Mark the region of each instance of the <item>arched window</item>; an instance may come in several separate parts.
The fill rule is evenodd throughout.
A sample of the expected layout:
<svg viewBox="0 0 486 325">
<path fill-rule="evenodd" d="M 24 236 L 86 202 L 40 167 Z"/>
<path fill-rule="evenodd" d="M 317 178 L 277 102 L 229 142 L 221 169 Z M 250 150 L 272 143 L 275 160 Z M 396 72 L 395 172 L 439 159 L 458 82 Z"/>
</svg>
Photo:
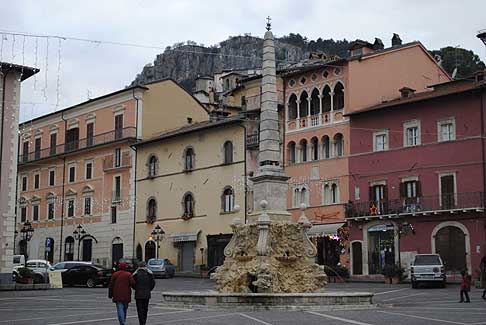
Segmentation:
<svg viewBox="0 0 486 325">
<path fill-rule="evenodd" d="M 300 203 L 300 190 L 299 188 L 295 188 L 293 194 L 293 207 L 298 207 Z"/>
<path fill-rule="evenodd" d="M 74 239 L 72 236 L 68 236 L 65 240 L 64 255 L 64 260 L 67 261 L 73 261 L 74 257 Z"/>
<path fill-rule="evenodd" d="M 319 114 L 320 109 L 319 96 L 319 91 L 316 89 L 314 89 L 311 94 L 311 110 L 310 115 L 315 115 Z"/>
<path fill-rule="evenodd" d="M 226 141 L 224 144 L 224 162 L 225 164 L 229 164 L 233 162 L 233 145 L 231 141 Z"/>
<path fill-rule="evenodd" d="M 329 112 L 331 109 L 331 98 L 330 94 L 331 90 L 329 86 L 326 85 L 323 89 L 321 101 L 322 101 L 322 108 L 323 112 Z"/>
<path fill-rule="evenodd" d="M 148 166 L 148 175 L 149 177 L 153 177 L 156 176 L 157 172 L 157 158 L 155 155 L 151 155 L 153 156 L 150 156 Z"/>
<path fill-rule="evenodd" d="M 147 206 L 147 221 L 148 223 L 152 223 L 156 220 L 157 208 L 157 204 L 155 199 L 154 198 L 150 198 L 148 201 Z"/>
<path fill-rule="evenodd" d="M 344 107 L 344 86 L 339 82 L 335 85 L 334 89 L 333 102 L 333 110 L 342 110 Z"/>
<path fill-rule="evenodd" d="M 314 160 L 314 161 L 319 159 L 319 155 L 318 152 L 319 150 L 318 139 L 317 137 L 313 137 L 311 140 L 311 159 Z"/>
<path fill-rule="evenodd" d="M 344 148 L 343 141 L 343 135 L 339 133 L 334 136 L 334 152 L 336 157 L 340 157 L 343 156 L 343 146 Z"/>
<path fill-rule="evenodd" d="M 307 153 L 308 148 L 307 147 L 307 140 L 304 139 L 300 141 L 300 154 L 301 152 L 300 159 L 301 157 L 300 161 L 302 162 L 306 162 L 308 160 Z"/>
<path fill-rule="evenodd" d="M 296 162 L 296 147 L 295 142 L 291 141 L 292 142 L 289 142 L 287 146 L 288 150 L 288 163 L 292 164 Z"/>
<path fill-rule="evenodd" d="M 228 188 L 225 188 L 222 194 L 221 202 L 222 204 L 222 208 L 223 212 L 229 212 L 233 211 L 234 205 L 234 192 L 232 188 L 230 187 L 226 187 Z"/>
<path fill-rule="evenodd" d="M 294 94 L 292 94 L 289 99 L 288 106 L 288 118 L 289 120 L 296 119 L 297 117 L 297 96 Z"/>
<path fill-rule="evenodd" d="M 331 158 L 330 157 L 330 140 L 328 136 L 326 135 L 322 137 L 323 149 L 323 157 L 327 159 Z"/>
<path fill-rule="evenodd" d="M 335 204 L 339 202 L 339 193 L 337 184 L 333 183 L 331 186 L 331 197 L 330 197 L 332 205 L 333 204 Z"/>
<path fill-rule="evenodd" d="M 191 147 L 187 147 L 184 154 L 184 166 L 185 170 L 190 170 L 194 169 L 195 163 L 195 156 L 194 149 Z"/>
<path fill-rule="evenodd" d="M 309 115 L 308 108 L 308 95 L 306 91 L 303 91 L 300 97 L 299 109 L 300 119 Z"/>
<path fill-rule="evenodd" d="M 183 216 L 189 218 L 194 216 L 194 199 L 192 194 L 190 193 L 186 193 L 183 198 Z"/>
<path fill-rule="evenodd" d="M 331 195 L 330 186 L 327 184 L 325 184 L 323 188 L 323 198 L 324 204 L 330 204 L 331 202 Z"/>
</svg>

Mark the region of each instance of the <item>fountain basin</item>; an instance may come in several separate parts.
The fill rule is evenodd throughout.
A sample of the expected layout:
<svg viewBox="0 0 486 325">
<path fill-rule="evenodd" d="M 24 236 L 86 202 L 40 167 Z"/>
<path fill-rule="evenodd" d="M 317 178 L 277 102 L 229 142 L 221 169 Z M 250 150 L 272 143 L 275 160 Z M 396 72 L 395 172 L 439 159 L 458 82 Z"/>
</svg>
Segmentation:
<svg viewBox="0 0 486 325">
<path fill-rule="evenodd" d="M 334 306 L 348 307 L 355 306 L 369 307 L 373 305 L 372 301 L 373 293 L 367 292 L 333 292 L 311 293 L 230 293 L 208 292 L 189 292 L 162 292 L 164 306 L 185 307 L 208 309 L 254 310 L 286 309 L 293 310 L 325 309 Z"/>
</svg>

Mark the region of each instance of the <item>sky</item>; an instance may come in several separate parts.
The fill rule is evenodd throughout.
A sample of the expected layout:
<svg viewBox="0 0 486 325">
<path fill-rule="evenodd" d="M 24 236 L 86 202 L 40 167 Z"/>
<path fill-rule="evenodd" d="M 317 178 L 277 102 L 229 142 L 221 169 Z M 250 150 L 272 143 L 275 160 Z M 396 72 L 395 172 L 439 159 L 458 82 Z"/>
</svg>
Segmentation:
<svg viewBox="0 0 486 325">
<path fill-rule="evenodd" d="M 327 38 L 353 40 L 357 38 L 372 41 L 379 36 L 388 47 L 393 33 L 398 33 L 404 42 L 419 40 L 429 49 L 437 49 L 447 46 L 459 46 L 473 51 L 486 61 L 486 47 L 475 37 L 477 30 L 486 29 L 486 0 L 455 1 L 451 0 L 378 0 L 374 1 L 362 0 L 331 1 L 327 0 L 248 0 L 242 1 L 224 0 L 214 1 L 178 0 L 174 1 L 158 0 L 86 0 L 80 1 L 30 0 L 0 0 L 0 60 L 39 68 L 41 72 L 22 83 L 20 121 L 25 121 L 123 88 L 131 82 L 147 63 L 152 63 L 157 55 L 167 46 L 190 40 L 207 45 L 214 45 L 232 36 L 247 34 L 263 37 L 267 15 L 272 18 L 272 30 L 277 37 L 292 33 L 298 33 L 310 39 Z M 148 47 L 121 46 L 104 42 L 138 44 Z M 100 42 L 75 41 L 69 38 L 87 39 Z M 35 36 L 12 35 L 12 31 Z M 48 35 L 66 38 L 39 37 Z"/>
</svg>

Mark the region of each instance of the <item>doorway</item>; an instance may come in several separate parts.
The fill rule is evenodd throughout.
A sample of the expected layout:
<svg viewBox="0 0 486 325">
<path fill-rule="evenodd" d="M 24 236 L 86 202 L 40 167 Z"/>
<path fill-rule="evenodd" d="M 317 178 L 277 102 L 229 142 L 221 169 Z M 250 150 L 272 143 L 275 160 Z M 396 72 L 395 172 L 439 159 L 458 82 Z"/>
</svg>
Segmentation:
<svg viewBox="0 0 486 325">
<path fill-rule="evenodd" d="M 216 266 L 219 266 L 223 264 L 225 259 L 224 250 L 232 238 L 232 234 L 223 234 L 219 235 L 207 235 L 207 242 L 208 246 L 207 251 L 207 258 L 208 270 Z"/>
<path fill-rule="evenodd" d="M 112 265 L 113 265 L 119 261 L 119 259 L 123 257 L 123 243 L 113 243 L 112 246 Z"/>
<path fill-rule="evenodd" d="M 180 264 L 180 268 L 182 272 L 192 272 L 194 267 L 194 251 L 195 243 L 193 242 L 182 242 L 180 245 L 180 259 L 181 263 Z"/>
<path fill-rule="evenodd" d="M 435 236 L 435 241 L 436 253 L 440 255 L 445 266 L 446 271 L 455 272 L 460 272 L 467 269 L 466 254 L 466 242 L 465 244 L 466 237 L 464 233 L 460 228 L 453 226 L 446 226 L 438 231 Z"/>
<path fill-rule="evenodd" d="M 83 242 L 82 247 L 83 245 L 82 252 L 82 260 L 85 261 L 91 261 L 92 259 L 92 239 L 84 239 Z"/>
<path fill-rule="evenodd" d="M 379 274 L 382 272 L 384 265 L 391 265 L 395 264 L 394 226 L 392 225 L 381 224 L 368 228 L 368 258 L 369 274 Z"/>
<path fill-rule="evenodd" d="M 68 236 L 65 240 L 64 256 L 64 260 L 67 261 L 73 261 L 74 257 L 74 239 L 72 236 Z"/>
<path fill-rule="evenodd" d="M 149 259 L 154 258 L 155 258 L 156 254 L 156 249 L 155 242 L 153 241 L 147 241 L 145 245 L 145 262 L 148 262 Z"/>
<path fill-rule="evenodd" d="M 455 207 L 455 203 L 454 180 L 454 175 L 446 175 L 440 177 L 441 195 L 441 209 L 452 209 Z"/>
<path fill-rule="evenodd" d="M 362 275 L 363 271 L 362 254 L 362 243 L 360 242 L 353 242 L 351 246 L 352 252 L 352 258 L 353 260 L 352 265 L 353 275 Z"/>
</svg>

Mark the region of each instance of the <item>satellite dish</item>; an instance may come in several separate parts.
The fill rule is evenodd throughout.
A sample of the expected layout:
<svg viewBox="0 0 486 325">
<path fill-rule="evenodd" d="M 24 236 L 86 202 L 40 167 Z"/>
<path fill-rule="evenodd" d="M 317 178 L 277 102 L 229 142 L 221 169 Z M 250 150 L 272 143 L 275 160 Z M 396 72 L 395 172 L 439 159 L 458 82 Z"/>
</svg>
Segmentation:
<svg viewBox="0 0 486 325">
<path fill-rule="evenodd" d="M 452 73 L 452 79 L 455 79 L 457 74 L 457 69 L 458 71 L 457 67 L 455 67 Z"/>
</svg>

